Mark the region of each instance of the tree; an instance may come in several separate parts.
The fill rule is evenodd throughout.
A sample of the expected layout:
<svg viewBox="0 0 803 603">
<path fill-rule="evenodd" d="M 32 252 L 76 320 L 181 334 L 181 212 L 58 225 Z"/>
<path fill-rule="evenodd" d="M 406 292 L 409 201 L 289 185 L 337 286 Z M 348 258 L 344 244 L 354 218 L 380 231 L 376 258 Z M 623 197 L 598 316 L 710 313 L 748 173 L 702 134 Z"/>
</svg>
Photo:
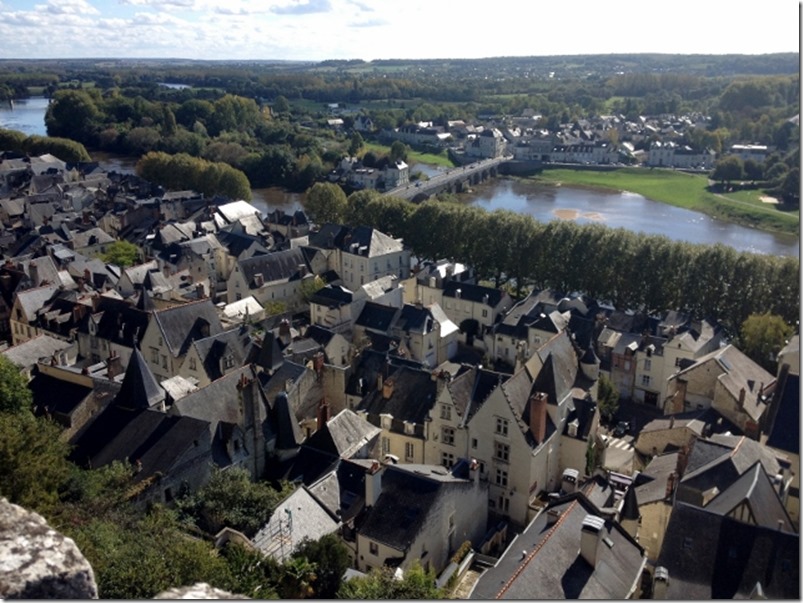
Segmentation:
<svg viewBox="0 0 803 603">
<path fill-rule="evenodd" d="M 5 356 L 0 356 L 0 412 L 5 413 L 13 413 L 30 412 L 32 403 L 32 394 L 27 385 L 27 381 L 15 364 Z"/>
<path fill-rule="evenodd" d="M 753 159 L 748 159 L 744 161 L 743 169 L 745 177 L 750 180 L 762 180 L 764 176 L 763 173 L 763 168 L 762 164 L 758 162 Z"/>
<path fill-rule="evenodd" d="M 68 481 L 70 474 L 70 463 L 66 460 L 69 452 L 69 445 L 60 438 L 62 430 L 58 425 L 46 418 L 36 417 L 27 412 L 0 412 L 0 494 L 11 502 L 47 515 L 58 504 L 59 492 Z"/>
<path fill-rule="evenodd" d="M 48 107 L 45 118 L 48 135 L 68 138 L 79 141 L 85 141 L 90 137 L 92 128 L 100 116 L 100 112 L 91 94 L 84 90 L 59 90 L 53 97 Z"/>
<path fill-rule="evenodd" d="M 311 277 L 305 277 L 300 284 L 300 293 L 304 302 L 308 303 L 314 294 L 325 286 L 325 282 L 321 276 L 317 274 Z"/>
<path fill-rule="evenodd" d="M 321 225 L 327 223 L 341 224 L 344 220 L 348 204 L 347 196 L 339 185 L 332 183 L 325 183 L 317 182 L 307 192 L 305 197 L 304 208 L 314 223 Z"/>
<path fill-rule="evenodd" d="M 122 267 L 130 266 L 136 264 L 140 258 L 140 250 L 136 245 L 125 240 L 119 240 L 108 245 L 106 253 L 102 255 L 102 260 L 106 263 L 113 264 Z"/>
<path fill-rule="evenodd" d="M 290 105 L 288 99 L 282 95 L 278 95 L 275 99 L 272 108 L 274 113 L 288 113 L 290 110 Z"/>
<path fill-rule="evenodd" d="M 402 141 L 396 140 L 391 145 L 389 157 L 392 162 L 402 161 L 406 161 L 408 155 L 409 149 Z"/>
<path fill-rule="evenodd" d="M 799 204 L 800 200 L 800 189 L 799 168 L 795 167 L 790 170 L 789 171 L 784 178 L 783 183 L 781 188 L 783 196 L 785 202 L 792 204 Z"/>
<path fill-rule="evenodd" d="M 741 350 L 755 362 L 773 374 L 776 372 L 777 353 L 782 349 L 794 329 L 779 316 L 768 312 L 763 314 L 752 314 L 742 323 L 740 331 L 740 340 Z"/>
<path fill-rule="evenodd" d="M 342 582 L 342 577 L 345 571 L 350 565 L 350 559 L 347 547 L 337 535 L 328 534 L 316 541 L 304 540 L 292 556 L 305 558 L 316 567 L 316 579 L 313 583 L 314 594 L 315 598 L 331 599 L 336 597 Z"/>
<path fill-rule="evenodd" d="M 598 390 L 597 397 L 598 405 L 601 415 L 608 421 L 612 421 L 619 408 L 619 391 L 610 379 L 604 375 L 600 375 L 598 382 Z"/>
<path fill-rule="evenodd" d="M 711 178 L 722 183 L 729 183 L 732 181 L 741 179 L 743 176 L 743 162 L 738 156 L 728 156 L 716 162 Z"/>
<path fill-rule="evenodd" d="M 213 534 L 226 526 L 239 530 L 248 536 L 253 536 L 270 518 L 277 504 L 292 492 L 293 487 L 285 483 L 280 491 L 263 482 L 251 482 L 249 471 L 239 466 L 225 471 L 214 470 L 211 479 L 202 489 L 179 502 L 179 506 L 188 514 L 193 517 L 201 528 Z"/>
<path fill-rule="evenodd" d="M 372 569 L 368 575 L 364 577 L 353 578 L 342 585 L 337 594 L 339 599 L 443 599 L 443 594 L 435 585 L 436 576 L 432 570 L 426 572 L 417 561 L 413 566 L 405 571 L 401 580 L 395 577 L 395 570 L 387 566 Z"/>
<path fill-rule="evenodd" d="M 348 152 L 350 156 L 355 157 L 364 146 L 364 142 L 363 138 L 359 132 L 355 131 L 351 136 Z"/>
</svg>

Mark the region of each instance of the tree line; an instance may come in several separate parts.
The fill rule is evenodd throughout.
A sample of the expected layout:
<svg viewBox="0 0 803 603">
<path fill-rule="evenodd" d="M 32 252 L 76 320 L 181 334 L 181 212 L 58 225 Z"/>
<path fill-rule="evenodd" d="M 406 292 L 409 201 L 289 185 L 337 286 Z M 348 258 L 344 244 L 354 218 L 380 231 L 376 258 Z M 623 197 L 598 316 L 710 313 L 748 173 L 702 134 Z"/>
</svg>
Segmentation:
<svg viewBox="0 0 803 603">
<path fill-rule="evenodd" d="M 799 259 L 742 252 L 721 244 L 705 245 L 670 240 L 667 236 L 635 233 L 622 228 L 557 220 L 543 223 L 530 216 L 504 210 L 488 212 L 481 208 L 435 199 L 416 204 L 402 199 L 382 196 L 374 191 L 358 191 L 349 196 L 345 204 L 333 193 L 335 211 L 325 214 L 331 221 L 370 226 L 403 239 L 419 259 L 437 260 L 444 257 L 473 266 L 479 279 L 511 287 L 514 294 L 519 294 L 528 287 L 551 288 L 568 293 L 578 291 L 615 306 L 651 313 L 674 309 L 718 320 L 735 335 L 749 315 L 769 313 L 781 316 L 787 323 L 794 324 L 799 315 Z M 320 200 L 329 184 L 321 184 L 313 196 L 313 207 L 324 205 Z"/>
</svg>

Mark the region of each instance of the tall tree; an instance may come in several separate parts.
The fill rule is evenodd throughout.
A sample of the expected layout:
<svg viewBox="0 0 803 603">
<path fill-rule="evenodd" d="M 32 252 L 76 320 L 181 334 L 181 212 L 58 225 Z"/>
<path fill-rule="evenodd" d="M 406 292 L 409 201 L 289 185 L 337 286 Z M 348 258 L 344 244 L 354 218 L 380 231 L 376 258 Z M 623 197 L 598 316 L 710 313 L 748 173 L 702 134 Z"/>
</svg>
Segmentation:
<svg viewBox="0 0 803 603">
<path fill-rule="evenodd" d="M 784 321 L 782 317 L 768 313 L 763 314 L 752 314 L 741 324 L 740 337 L 741 350 L 758 364 L 773 374 L 776 370 L 777 354 L 783 347 L 794 329 Z"/>
<path fill-rule="evenodd" d="M 305 196 L 304 207 L 313 222 L 319 225 L 330 223 L 341 224 L 345 219 L 348 206 L 348 200 L 342 188 L 338 184 L 317 182 L 307 192 Z"/>
</svg>

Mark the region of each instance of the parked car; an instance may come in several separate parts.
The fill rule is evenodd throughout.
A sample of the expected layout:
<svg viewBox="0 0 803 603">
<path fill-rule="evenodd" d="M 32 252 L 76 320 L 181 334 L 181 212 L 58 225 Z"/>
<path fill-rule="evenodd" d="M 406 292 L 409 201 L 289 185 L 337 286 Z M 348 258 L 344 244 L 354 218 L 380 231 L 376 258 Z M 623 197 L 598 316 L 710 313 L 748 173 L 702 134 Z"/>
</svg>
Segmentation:
<svg viewBox="0 0 803 603">
<path fill-rule="evenodd" d="M 615 427 L 613 431 L 613 437 L 622 437 L 630 432 L 630 426 L 629 422 L 625 421 L 620 421 Z"/>
</svg>

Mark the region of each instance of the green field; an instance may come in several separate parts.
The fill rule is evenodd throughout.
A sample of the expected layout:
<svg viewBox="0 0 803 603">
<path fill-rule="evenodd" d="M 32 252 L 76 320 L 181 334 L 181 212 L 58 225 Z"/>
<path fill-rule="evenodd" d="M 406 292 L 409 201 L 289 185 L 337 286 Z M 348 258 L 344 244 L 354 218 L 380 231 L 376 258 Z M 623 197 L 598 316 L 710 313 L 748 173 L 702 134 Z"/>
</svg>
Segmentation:
<svg viewBox="0 0 803 603">
<path fill-rule="evenodd" d="M 563 184 L 633 192 L 653 200 L 703 213 L 719 219 L 767 231 L 799 234 L 799 211 L 780 211 L 777 206 L 760 202 L 761 191 L 744 191 L 722 195 L 708 192 L 708 175 L 688 174 L 672 170 L 633 168 L 624 168 L 611 171 L 593 171 L 562 169 L 544 170 L 536 179 L 548 182 L 559 182 Z"/>
<path fill-rule="evenodd" d="M 447 156 L 445 151 L 439 154 L 425 153 L 410 150 L 408 153 L 408 163 L 422 163 L 434 166 L 449 167 L 455 166 Z M 378 155 L 386 155 L 391 151 L 389 146 L 373 143 L 365 142 L 363 149 L 365 151 L 371 151 Z"/>
</svg>

